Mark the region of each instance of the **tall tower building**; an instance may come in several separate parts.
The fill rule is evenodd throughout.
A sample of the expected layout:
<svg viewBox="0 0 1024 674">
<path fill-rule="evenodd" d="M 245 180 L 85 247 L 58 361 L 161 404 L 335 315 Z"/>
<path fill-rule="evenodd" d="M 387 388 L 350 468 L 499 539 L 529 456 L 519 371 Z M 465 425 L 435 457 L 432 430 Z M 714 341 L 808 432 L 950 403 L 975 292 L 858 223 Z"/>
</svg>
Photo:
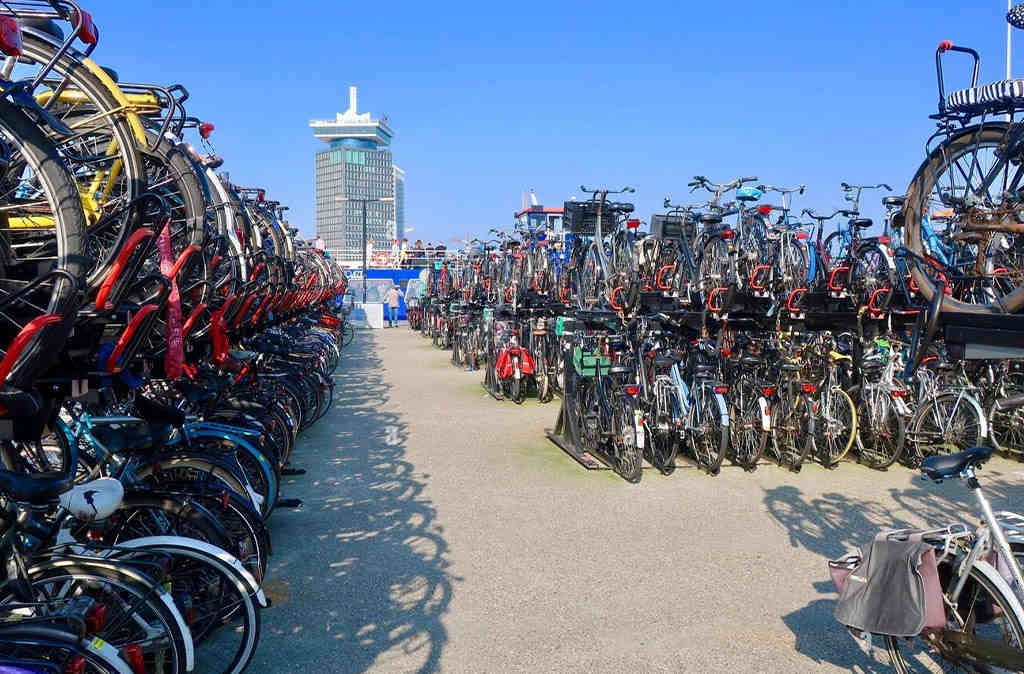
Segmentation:
<svg viewBox="0 0 1024 674">
<path fill-rule="evenodd" d="M 349 89 L 349 109 L 330 120 L 314 120 L 310 123 L 314 136 L 327 144 L 327 148 L 316 154 L 315 165 L 317 235 L 324 239 L 325 247 L 335 259 L 354 264 L 362 261 L 362 200 L 366 200 L 367 225 L 367 239 L 376 250 L 390 250 L 392 239 L 401 238 L 404 230 L 404 172 L 395 165 L 389 148 L 393 133 L 385 119 L 373 119 L 369 113 L 359 113 L 357 109 L 357 88 L 352 85 Z"/>
</svg>

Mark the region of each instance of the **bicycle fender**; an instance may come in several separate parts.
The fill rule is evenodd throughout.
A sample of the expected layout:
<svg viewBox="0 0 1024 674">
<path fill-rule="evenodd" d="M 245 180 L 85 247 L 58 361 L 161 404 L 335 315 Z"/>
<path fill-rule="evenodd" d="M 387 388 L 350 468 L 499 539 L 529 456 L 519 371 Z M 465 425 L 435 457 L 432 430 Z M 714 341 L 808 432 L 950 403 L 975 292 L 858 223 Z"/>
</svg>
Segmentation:
<svg viewBox="0 0 1024 674">
<path fill-rule="evenodd" d="M 118 543 L 119 548 L 139 549 L 149 546 L 157 546 L 178 547 L 196 550 L 216 558 L 222 563 L 230 566 L 237 575 L 238 588 L 243 591 L 256 597 L 260 606 L 266 609 L 269 605 L 264 592 L 251 574 L 237 558 L 220 548 L 200 540 L 175 536 L 149 536 Z"/>
<path fill-rule="evenodd" d="M 98 556 L 79 556 L 69 559 L 52 559 L 34 565 L 26 571 L 28 575 L 48 569 L 58 569 L 69 566 L 81 566 L 105 569 L 129 578 L 143 587 L 152 588 L 170 612 L 182 635 L 185 647 L 186 665 L 186 670 L 191 672 L 194 668 L 194 644 L 191 635 L 191 631 L 170 594 L 166 591 L 162 585 L 154 584 L 151 579 L 124 565 L 114 565 L 105 561 L 106 557 L 114 553 L 116 549 L 103 550 Z"/>
<path fill-rule="evenodd" d="M 715 392 L 714 397 L 719 409 L 720 421 L 721 425 L 725 428 L 729 428 L 729 419 L 728 408 L 724 396 Z"/>
<path fill-rule="evenodd" d="M 114 667 L 119 674 L 133 674 L 133 670 L 128 665 L 121 657 L 117 649 L 99 637 L 90 638 L 86 637 L 81 639 L 79 643 L 86 650 L 97 654 L 105 663 Z"/>
<path fill-rule="evenodd" d="M 767 432 L 771 432 L 771 423 L 770 406 L 767 400 L 763 395 L 758 398 L 761 420 L 761 426 L 763 431 Z"/>
</svg>

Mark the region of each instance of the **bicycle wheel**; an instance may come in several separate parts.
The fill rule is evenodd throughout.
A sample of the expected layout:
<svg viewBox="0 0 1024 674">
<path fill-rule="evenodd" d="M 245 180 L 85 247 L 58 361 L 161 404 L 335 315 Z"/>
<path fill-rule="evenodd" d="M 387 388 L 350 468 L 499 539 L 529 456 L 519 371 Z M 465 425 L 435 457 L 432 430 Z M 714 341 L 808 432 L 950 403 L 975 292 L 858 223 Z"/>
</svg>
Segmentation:
<svg viewBox="0 0 1024 674">
<path fill-rule="evenodd" d="M 26 289 L 29 284 L 44 274 L 54 271 L 67 272 L 72 278 L 55 275 L 4 308 L 0 329 L 0 346 L 6 347 L 30 321 L 44 314 L 71 315 L 77 308 L 77 284 L 87 272 L 85 253 L 85 218 L 75 181 L 54 147 L 32 121 L 17 108 L 5 101 L 0 101 L 0 145 L 6 154 L 0 175 L 0 299 L 5 299 Z M 49 358 L 57 356 L 62 344 L 51 341 L 44 352 L 37 344 L 26 350 L 11 376 L 11 383 L 19 388 L 28 387 L 36 372 Z"/>
<path fill-rule="evenodd" d="M 540 345 L 540 349 L 536 349 L 536 364 L 534 377 L 537 383 L 537 389 L 538 401 L 542 403 L 550 402 L 553 396 L 548 369 L 548 364 L 546 360 L 546 335 L 539 336 L 539 338 L 543 340 Z"/>
<path fill-rule="evenodd" d="M 674 385 L 666 382 L 656 384 L 655 397 L 655 409 L 644 427 L 646 435 L 645 447 L 649 462 L 664 475 L 671 475 L 676 470 L 676 459 L 680 445 L 680 441 L 677 421 L 681 407 L 678 400 L 678 393 Z"/>
<path fill-rule="evenodd" d="M 938 396 L 927 403 L 917 414 L 910 440 L 914 448 L 915 456 L 922 459 L 933 454 L 951 454 L 982 443 L 982 428 L 985 421 L 980 408 L 973 405 L 965 398 L 953 393 L 946 393 Z"/>
<path fill-rule="evenodd" d="M 990 439 L 997 450 L 1014 455 L 1024 452 L 1024 406 L 1013 406 L 1005 408 L 997 400 L 990 408 L 988 417 L 989 423 Z M 1024 374 L 1017 372 L 1011 372 L 1002 377 L 999 386 L 999 398 L 1005 398 L 1019 395 L 1024 393 Z"/>
<path fill-rule="evenodd" d="M 845 235 L 839 231 L 833 231 L 824 240 L 823 244 L 824 258 L 824 269 L 826 282 L 830 272 L 849 258 L 849 235 Z"/>
<path fill-rule="evenodd" d="M 146 141 L 135 112 L 125 112 L 130 106 L 107 73 L 90 60 L 71 49 L 56 58 L 53 71 L 40 90 L 34 92 L 53 115 L 75 129 L 75 134 L 66 139 L 54 137 L 54 142 L 71 167 L 82 197 L 76 197 L 85 209 L 89 224 L 88 254 L 93 264 L 88 273 L 88 286 L 97 288 L 107 273 L 125 238 L 129 220 L 126 214 L 107 219 L 102 227 L 95 226 L 105 215 L 122 208 L 142 194 L 145 188 L 144 170 L 137 148 Z M 62 38 L 54 45 L 54 37 L 37 34 L 32 27 L 23 30 L 23 56 L 21 63 L 27 69 L 25 75 L 50 61 L 58 51 Z M 64 84 L 64 92 L 52 101 L 52 93 Z"/>
<path fill-rule="evenodd" d="M 67 632 L 58 620 L 53 627 L 33 621 L 22 621 L 15 618 L 15 622 L 7 622 L 0 631 L 0 665 L 6 666 L 12 674 L 33 674 L 47 672 L 80 672 L 84 674 L 132 674 L 132 670 L 113 647 L 103 642 L 99 645 L 89 638 L 82 638 L 76 633 Z"/>
<path fill-rule="evenodd" d="M 731 397 L 729 412 L 730 422 L 730 442 L 732 457 L 736 464 L 748 471 L 754 471 L 766 445 L 769 433 L 763 427 L 761 400 L 756 387 L 744 378 L 730 389 Z"/>
<path fill-rule="evenodd" d="M 75 558 L 72 566 L 56 567 L 46 563 L 27 570 L 33 590 L 42 598 L 57 599 L 72 596 L 89 597 L 106 606 L 107 611 L 105 623 L 101 629 L 89 636 L 99 637 L 122 652 L 129 646 L 140 646 L 147 671 L 163 671 L 172 674 L 184 674 L 187 670 L 187 653 L 192 636 L 181 631 L 179 619 L 161 599 L 163 587 L 149 583 L 141 575 L 100 560 L 92 561 Z"/>
<path fill-rule="evenodd" d="M 689 417 L 686 424 L 688 443 L 697 463 L 711 475 L 715 475 L 719 472 L 729 435 L 726 429 L 722 426 L 721 413 L 715 396 L 704 386 L 696 386 L 693 390 Z"/>
<path fill-rule="evenodd" d="M 884 470 L 898 460 L 904 449 L 905 435 L 905 421 L 887 392 L 873 389 L 861 394 L 857 386 L 850 390 L 851 398 L 859 401 L 856 409 L 858 422 L 855 442 L 861 462 L 877 470 Z"/>
<path fill-rule="evenodd" d="M 810 404 L 797 394 L 782 392 L 778 400 L 772 407 L 771 413 L 772 425 L 771 438 L 773 451 L 780 466 L 785 466 L 795 471 L 799 471 L 810 449 L 810 433 L 813 421 Z"/>
<path fill-rule="evenodd" d="M 1010 127 L 1002 122 L 986 121 L 984 127 L 966 127 L 939 144 L 914 175 L 907 190 L 903 213 L 906 247 L 918 256 L 948 257 L 945 252 L 931 249 L 937 242 L 927 231 L 932 225 L 933 213 L 947 209 L 949 204 L 979 203 L 992 206 L 993 212 L 1016 208 L 1017 196 L 1013 203 L 1003 204 L 1011 182 L 1015 184 L 1018 167 L 1016 161 L 1010 161 L 996 173 L 986 189 L 980 189 L 989 172 L 1000 162 L 1001 149 Z M 978 246 L 975 251 L 976 257 L 963 272 L 981 278 L 982 289 L 973 287 L 954 292 L 959 297 L 943 296 L 942 311 L 1012 313 L 1024 309 L 1024 269 L 1006 269 L 999 276 L 998 283 L 994 277 L 996 258 L 986 257 L 986 247 Z M 937 279 L 933 271 L 914 264 L 911 271 L 926 302 L 935 295 Z M 947 232 L 956 231 L 969 213 L 955 212 L 947 225 Z"/>
<path fill-rule="evenodd" d="M 841 387 L 834 386 L 826 393 L 824 401 L 820 402 L 815 425 L 815 444 L 818 451 L 818 456 L 825 468 L 834 468 L 842 461 L 854 443 L 858 424 L 857 413 L 852 399 Z"/>
<path fill-rule="evenodd" d="M 949 630 L 962 633 L 973 642 L 979 650 L 984 650 L 987 642 L 997 649 L 1010 648 L 1017 651 L 1018 660 L 1024 647 L 1024 629 L 1021 618 L 1012 608 L 1016 602 L 1010 601 L 989 574 L 998 574 L 989 567 L 985 573 L 978 566 L 969 570 L 966 582 L 955 607 L 946 606 Z M 885 646 L 894 669 L 901 674 L 921 672 L 980 672 L 991 673 L 1016 671 L 1016 668 L 1003 668 L 978 660 L 965 650 L 956 654 L 957 661 L 945 660 L 924 637 L 905 638 L 885 636 Z M 955 577 L 945 562 L 940 567 L 940 577 Z M 1015 558 L 1022 561 L 1015 548 Z"/>
<path fill-rule="evenodd" d="M 799 245 L 796 240 L 789 238 L 781 247 L 777 263 L 782 288 L 786 291 L 790 291 L 807 286 L 808 282 L 808 255 L 806 249 Z"/>
<path fill-rule="evenodd" d="M 613 398 L 609 402 L 612 408 L 611 413 L 612 429 L 611 427 L 612 445 L 615 462 L 615 471 L 628 482 L 635 483 L 640 481 L 642 474 L 642 451 L 637 441 L 636 432 L 635 404 L 631 397 L 613 394 Z"/>
<path fill-rule="evenodd" d="M 524 398 L 523 389 L 524 389 L 522 376 L 515 373 L 511 379 L 511 399 L 517 404 L 522 404 Z"/>
<path fill-rule="evenodd" d="M 727 287 L 732 280 L 730 273 L 730 262 L 728 244 L 721 238 L 716 236 L 708 239 L 702 248 L 698 269 L 698 288 L 706 299 L 715 288 Z"/>
<path fill-rule="evenodd" d="M 250 588 L 230 563 L 211 553 L 183 543 L 140 541 L 140 546 L 130 548 L 133 557 L 143 550 L 167 559 L 165 582 L 169 581 L 172 595 L 178 603 L 188 606 L 189 625 L 195 644 L 196 659 L 204 671 L 237 674 L 245 669 L 252 657 L 259 642 L 260 630 L 260 611 L 250 593 Z"/>
<path fill-rule="evenodd" d="M 847 287 L 851 295 L 860 301 L 861 305 L 867 305 L 872 297 L 884 295 L 883 291 L 892 289 L 895 281 L 894 274 L 889 266 L 888 257 L 879 246 L 870 243 L 859 246 L 851 263 L 847 278 Z M 882 296 L 881 301 L 881 306 L 886 306 L 889 298 Z"/>
</svg>

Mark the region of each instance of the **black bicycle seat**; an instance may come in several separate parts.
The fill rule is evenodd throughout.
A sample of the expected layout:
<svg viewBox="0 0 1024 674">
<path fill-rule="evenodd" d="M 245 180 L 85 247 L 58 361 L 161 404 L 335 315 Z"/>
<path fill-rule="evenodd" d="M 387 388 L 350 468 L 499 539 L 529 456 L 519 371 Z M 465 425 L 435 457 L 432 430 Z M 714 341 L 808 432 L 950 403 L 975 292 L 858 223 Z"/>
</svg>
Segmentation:
<svg viewBox="0 0 1024 674">
<path fill-rule="evenodd" d="M 717 376 L 717 369 L 713 366 L 699 365 L 694 368 L 694 377 L 698 379 L 705 378 L 711 378 Z"/>
<path fill-rule="evenodd" d="M 168 425 L 176 427 L 181 427 L 185 421 L 185 413 L 171 406 L 159 403 L 143 396 L 138 396 L 135 400 L 135 411 L 138 416 L 153 425 Z"/>
<path fill-rule="evenodd" d="M 904 197 L 898 196 L 887 196 L 882 199 L 882 204 L 885 206 L 902 206 L 905 200 Z"/>
<path fill-rule="evenodd" d="M 92 426 L 91 433 L 109 452 L 116 454 L 140 453 L 150 450 L 154 444 L 154 437 L 149 423 L 141 419 L 136 419 L 128 417 L 94 417 L 91 421 Z"/>
<path fill-rule="evenodd" d="M 871 226 L 873 223 L 872 219 L 868 218 L 855 218 L 850 220 L 850 224 L 855 227 L 861 229 L 865 229 Z"/>
<path fill-rule="evenodd" d="M 781 365 L 779 369 L 783 372 L 790 373 L 800 372 L 800 367 L 798 364 L 786 362 Z"/>
<path fill-rule="evenodd" d="M 57 496 L 71 488 L 74 483 L 73 476 L 56 475 L 52 473 L 32 474 L 19 474 L 4 470 L 0 470 L 0 492 L 13 501 L 21 503 L 28 503 L 36 505 L 46 504 L 55 500 Z"/>
<path fill-rule="evenodd" d="M 740 362 L 743 367 L 753 369 L 760 367 L 764 362 L 762 358 L 758 356 L 748 355 L 741 356 Z"/>
<path fill-rule="evenodd" d="M 992 447 L 982 446 L 973 446 L 961 452 L 948 455 L 937 455 L 926 458 L 922 461 L 921 469 L 925 476 L 934 481 L 938 481 L 959 476 L 966 468 L 980 466 L 989 460 L 993 452 Z"/>
<path fill-rule="evenodd" d="M 720 224 L 723 220 L 722 216 L 718 214 L 712 214 L 702 214 L 699 219 L 703 224 L 710 225 L 716 225 Z"/>
</svg>

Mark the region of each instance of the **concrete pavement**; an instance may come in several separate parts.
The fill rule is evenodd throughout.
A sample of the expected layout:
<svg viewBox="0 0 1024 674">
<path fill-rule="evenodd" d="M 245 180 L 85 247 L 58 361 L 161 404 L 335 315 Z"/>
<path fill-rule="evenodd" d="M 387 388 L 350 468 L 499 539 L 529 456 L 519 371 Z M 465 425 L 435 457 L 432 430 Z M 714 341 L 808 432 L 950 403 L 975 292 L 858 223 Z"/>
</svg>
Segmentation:
<svg viewBox="0 0 1024 674">
<path fill-rule="evenodd" d="M 249 671 L 410 672 L 739 672 L 889 671 L 863 654 L 833 619 L 834 598 L 824 561 L 864 542 L 880 528 L 976 519 L 970 497 L 958 482 L 932 486 L 902 467 L 879 473 L 850 463 L 830 472 L 813 465 L 794 475 L 767 464 L 752 474 L 726 467 L 717 478 L 687 467 L 666 478 L 648 470 L 640 485 L 629 485 L 608 471 L 586 472 L 545 438 L 543 431 L 554 423 L 558 405 L 498 403 L 483 393 L 480 374 L 454 370 L 445 353 L 405 328 L 358 332 L 338 371 L 338 399 L 333 410 L 301 439 L 292 461 L 310 472 L 284 482 L 281 496 L 303 498 L 302 510 L 275 512 L 270 521 L 275 546 L 266 586 L 276 605 L 264 612 L 262 643 Z M 1020 499 L 1024 465 L 998 458 L 979 475 L 997 507 L 1013 507 Z"/>
</svg>

